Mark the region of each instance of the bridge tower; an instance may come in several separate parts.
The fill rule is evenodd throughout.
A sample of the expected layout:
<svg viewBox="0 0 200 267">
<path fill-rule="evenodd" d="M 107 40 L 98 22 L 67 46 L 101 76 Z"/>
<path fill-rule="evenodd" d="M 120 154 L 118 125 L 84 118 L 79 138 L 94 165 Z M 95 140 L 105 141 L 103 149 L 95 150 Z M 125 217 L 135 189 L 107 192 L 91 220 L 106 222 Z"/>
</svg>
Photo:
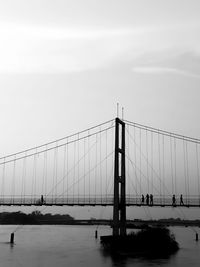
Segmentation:
<svg viewBox="0 0 200 267">
<path fill-rule="evenodd" d="M 115 120 L 115 147 L 114 168 L 114 196 L 113 217 L 113 236 L 125 236 L 126 234 L 126 192 L 125 165 L 125 123 L 117 117 Z"/>
</svg>

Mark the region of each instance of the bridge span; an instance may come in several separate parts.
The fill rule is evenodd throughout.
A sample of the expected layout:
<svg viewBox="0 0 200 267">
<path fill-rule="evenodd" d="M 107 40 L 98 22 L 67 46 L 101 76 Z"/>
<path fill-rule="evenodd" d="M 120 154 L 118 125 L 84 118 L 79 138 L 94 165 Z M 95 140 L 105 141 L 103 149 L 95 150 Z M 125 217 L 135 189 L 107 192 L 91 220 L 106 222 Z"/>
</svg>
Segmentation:
<svg viewBox="0 0 200 267">
<path fill-rule="evenodd" d="M 34 198 L 30 196 L 25 198 L 17 197 L 13 199 L 9 197 L 0 198 L 0 205 L 9 206 L 113 206 L 114 200 L 114 196 L 96 197 L 90 197 L 86 196 L 82 197 L 54 198 L 50 197 L 44 198 L 42 203 L 39 196 Z M 198 196 L 193 196 L 189 198 L 185 199 L 184 204 L 181 204 L 179 200 L 173 205 L 171 196 L 154 196 L 153 204 L 147 204 L 146 202 L 142 203 L 140 197 L 132 196 L 126 196 L 126 206 L 128 207 L 132 206 L 141 207 L 170 207 L 174 208 L 179 207 L 200 207 L 200 200 Z"/>
</svg>

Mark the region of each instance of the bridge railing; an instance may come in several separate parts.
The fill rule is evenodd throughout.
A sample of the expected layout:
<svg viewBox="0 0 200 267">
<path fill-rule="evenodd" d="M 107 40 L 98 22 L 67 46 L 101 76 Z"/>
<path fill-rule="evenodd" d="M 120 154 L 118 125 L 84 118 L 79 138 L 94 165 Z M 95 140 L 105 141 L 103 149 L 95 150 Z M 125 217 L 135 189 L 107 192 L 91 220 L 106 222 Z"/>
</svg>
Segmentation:
<svg viewBox="0 0 200 267">
<path fill-rule="evenodd" d="M 127 195 L 126 198 L 126 204 L 129 205 L 133 205 L 142 206 L 140 205 L 149 206 L 174 206 L 200 206 L 200 197 L 199 195 L 195 195 L 189 196 L 183 195 L 183 202 L 180 201 L 180 196 L 175 197 L 175 202 L 173 202 L 173 198 L 172 200 L 173 195 L 154 195 L 153 198 L 153 203 L 151 203 L 150 198 L 148 204 L 146 197 L 144 197 L 144 201 L 142 203 L 142 197 L 138 195 L 135 196 L 131 195 Z"/>
<path fill-rule="evenodd" d="M 17 206 L 22 206 L 20 205 L 29 206 L 33 205 L 38 206 L 42 205 L 53 206 L 71 205 L 88 206 L 113 206 L 113 195 L 96 195 L 98 196 L 88 195 L 84 196 L 78 195 L 70 196 L 72 195 L 59 197 L 55 196 L 43 196 L 43 200 L 39 195 L 33 196 L 27 195 L 22 197 L 20 196 L 8 196 L 0 197 L 0 205 Z M 146 198 L 145 198 L 143 203 L 141 197 L 137 195 L 127 195 L 126 200 L 126 206 L 149 206 L 174 207 L 178 206 L 195 207 L 200 207 L 200 196 L 196 195 L 191 196 L 187 197 L 183 195 L 183 204 L 181 203 L 179 198 L 177 196 L 175 204 L 172 200 L 172 196 L 168 195 L 162 196 L 154 195 L 153 199 L 153 203 L 147 203 Z"/>
</svg>

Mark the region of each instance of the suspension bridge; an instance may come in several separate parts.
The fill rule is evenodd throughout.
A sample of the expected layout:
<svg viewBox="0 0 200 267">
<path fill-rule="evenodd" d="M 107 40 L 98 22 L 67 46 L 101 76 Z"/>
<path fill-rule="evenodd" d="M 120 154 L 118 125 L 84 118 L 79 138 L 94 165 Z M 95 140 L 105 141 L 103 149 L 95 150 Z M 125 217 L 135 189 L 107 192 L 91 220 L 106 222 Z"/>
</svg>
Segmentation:
<svg viewBox="0 0 200 267">
<path fill-rule="evenodd" d="M 89 205 L 94 206 L 117 206 L 116 215 L 122 206 L 153 206 L 166 207 L 171 206 L 200 207 L 200 139 L 194 138 L 171 132 L 116 118 L 68 136 L 41 145 L 4 156 L 0 158 L 0 205 L 15 206 L 45 205 L 50 206 L 76 205 L 83 206 Z M 152 202 L 147 201 L 146 195 L 152 195 Z M 182 201 L 179 200 L 182 194 Z"/>
</svg>

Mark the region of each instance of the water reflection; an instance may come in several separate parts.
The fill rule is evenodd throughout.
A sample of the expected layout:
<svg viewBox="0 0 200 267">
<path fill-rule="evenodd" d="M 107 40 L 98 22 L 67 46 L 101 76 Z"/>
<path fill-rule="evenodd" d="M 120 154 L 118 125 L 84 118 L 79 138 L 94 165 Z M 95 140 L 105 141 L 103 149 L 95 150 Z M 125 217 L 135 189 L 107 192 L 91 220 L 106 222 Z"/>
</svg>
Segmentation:
<svg viewBox="0 0 200 267">
<path fill-rule="evenodd" d="M 111 253 L 103 248 L 102 246 L 100 249 L 101 256 L 110 259 L 113 267 L 125 267 L 132 266 L 134 265 L 135 267 L 144 266 L 163 266 L 168 265 L 166 266 L 171 266 L 171 262 L 173 263 L 175 259 L 176 255 L 176 253 L 171 255 L 165 256 L 159 258 L 151 257 L 137 257 L 125 255 L 116 254 Z"/>
<path fill-rule="evenodd" d="M 126 267 L 127 265 L 127 257 L 122 256 L 115 254 L 110 254 L 108 251 L 104 250 L 101 246 L 100 250 L 100 254 L 101 252 L 102 257 L 109 258 L 111 259 L 112 265 L 113 267 L 115 266 Z"/>
<path fill-rule="evenodd" d="M 14 247 L 15 243 L 10 243 L 9 241 L 10 250 L 12 251 Z"/>
</svg>

